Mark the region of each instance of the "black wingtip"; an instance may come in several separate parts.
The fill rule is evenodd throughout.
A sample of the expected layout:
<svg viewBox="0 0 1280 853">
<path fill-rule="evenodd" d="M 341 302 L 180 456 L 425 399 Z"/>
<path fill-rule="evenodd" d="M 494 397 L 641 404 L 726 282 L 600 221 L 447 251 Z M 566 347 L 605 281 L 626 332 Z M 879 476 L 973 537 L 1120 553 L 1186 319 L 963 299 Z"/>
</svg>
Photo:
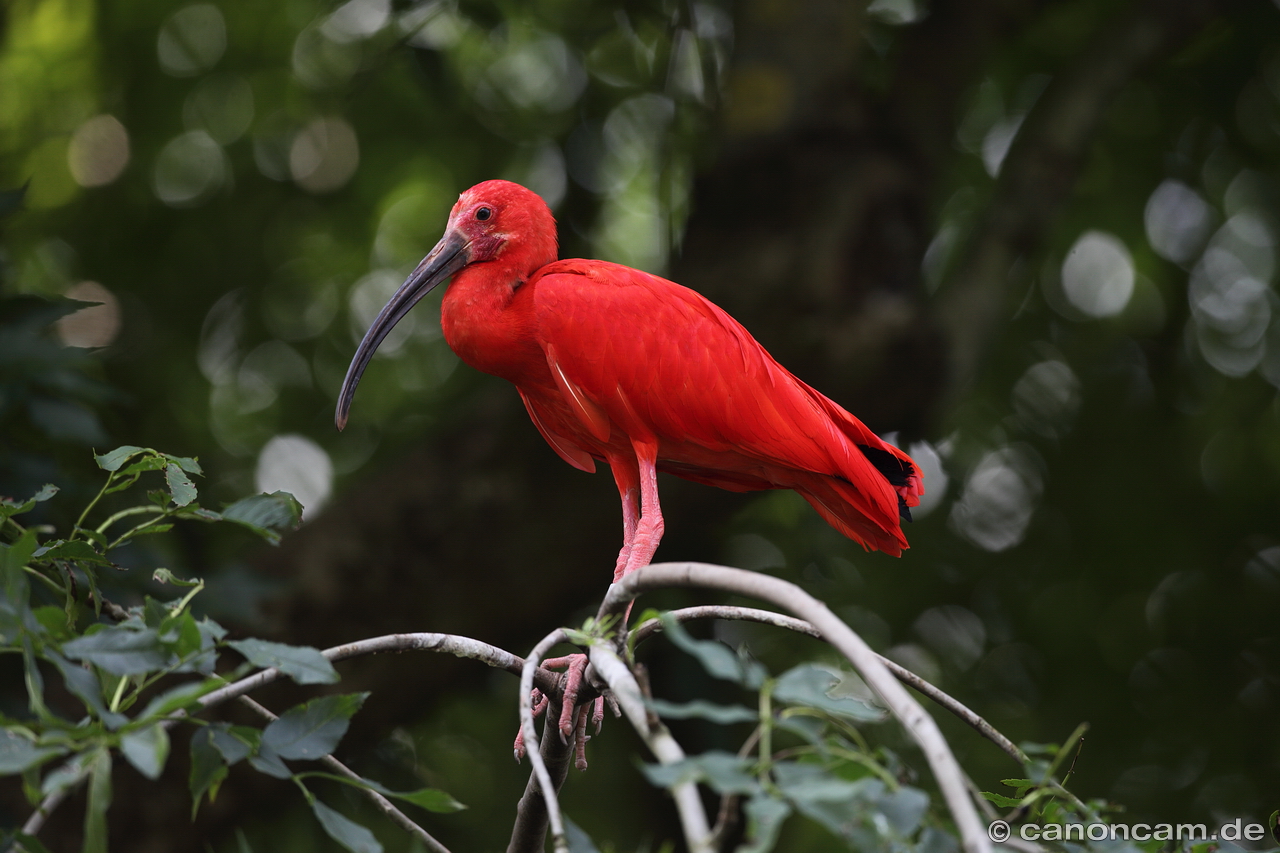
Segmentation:
<svg viewBox="0 0 1280 853">
<path fill-rule="evenodd" d="M 875 468 L 895 487 L 907 486 L 911 477 L 916 473 L 913 465 L 890 451 L 869 445 L 859 444 L 858 447 Z M 908 522 L 912 521 L 910 510 L 903 496 L 898 494 L 898 506 L 900 519 Z"/>
</svg>

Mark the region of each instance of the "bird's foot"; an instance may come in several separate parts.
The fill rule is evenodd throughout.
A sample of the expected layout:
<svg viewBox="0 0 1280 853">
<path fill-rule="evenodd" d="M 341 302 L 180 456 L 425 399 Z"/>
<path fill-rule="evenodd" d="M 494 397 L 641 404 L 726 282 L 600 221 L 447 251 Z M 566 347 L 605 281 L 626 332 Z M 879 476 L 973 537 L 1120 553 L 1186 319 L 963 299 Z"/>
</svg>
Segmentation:
<svg viewBox="0 0 1280 853">
<path fill-rule="evenodd" d="M 563 743 L 573 743 L 575 754 L 575 767 L 579 770 L 585 770 L 587 766 L 585 751 L 586 742 L 592 737 L 587 734 L 588 719 L 594 726 L 596 735 L 600 732 L 603 723 L 605 696 L 599 696 L 589 703 L 578 706 L 577 698 L 581 692 L 588 662 L 586 655 L 576 654 L 544 661 L 542 667 L 549 670 L 565 670 L 566 676 L 561 703 L 561 711 L 558 726 Z M 533 716 L 536 720 L 549 707 L 549 699 L 536 689 L 532 693 Z M 514 745 L 514 754 L 518 763 L 526 753 L 522 728 L 518 733 Z"/>
</svg>

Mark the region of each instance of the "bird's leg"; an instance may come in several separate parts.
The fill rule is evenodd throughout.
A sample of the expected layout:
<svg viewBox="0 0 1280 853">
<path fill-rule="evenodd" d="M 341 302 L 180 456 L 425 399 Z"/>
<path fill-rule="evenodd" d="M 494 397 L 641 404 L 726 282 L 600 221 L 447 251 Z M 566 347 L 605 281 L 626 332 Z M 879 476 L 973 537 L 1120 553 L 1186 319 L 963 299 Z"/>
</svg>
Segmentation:
<svg viewBox="0 0 1280 853">
<path fill-rule="evenodd" d="M 639 472 L 632 460 L 624 457 L 610 457 L 609 462 L 621 499 L 624 530 L 624 539 L 615 568 L 614 579 L 615 583 L 623 575 L 633 546 L 640 514 L 640 489 Z"/>
<path fill-rule="evenodd" d="M 626 562 L 616 580 L 644 566 L 649 564 L 660 543 L 665 527 L 659 503 L 656 474 L 657 441 L 642 441 L 633 439 L 640 490 L 640 515 Z"/>
</svg>

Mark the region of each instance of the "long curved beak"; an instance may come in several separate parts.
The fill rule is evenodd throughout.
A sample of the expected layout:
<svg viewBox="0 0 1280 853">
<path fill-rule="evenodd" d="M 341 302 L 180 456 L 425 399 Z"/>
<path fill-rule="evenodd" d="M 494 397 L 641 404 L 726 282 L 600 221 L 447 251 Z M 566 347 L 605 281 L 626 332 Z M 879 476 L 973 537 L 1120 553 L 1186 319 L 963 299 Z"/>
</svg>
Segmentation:
<svg viewBox="0 0 1280 853">
<path fill-rule="evenodd" d="M 335 414 L 335 424 L 340 431 L 345 427 L 357 384 L 378 346 L 414 305 L 438 285 L 467 265 L 472 257 L 470 243 L 463 235 L 450 230 L 419 264 L 379 313 L 366 333 L 356 352 L 345 376 Z"/>
</svg>

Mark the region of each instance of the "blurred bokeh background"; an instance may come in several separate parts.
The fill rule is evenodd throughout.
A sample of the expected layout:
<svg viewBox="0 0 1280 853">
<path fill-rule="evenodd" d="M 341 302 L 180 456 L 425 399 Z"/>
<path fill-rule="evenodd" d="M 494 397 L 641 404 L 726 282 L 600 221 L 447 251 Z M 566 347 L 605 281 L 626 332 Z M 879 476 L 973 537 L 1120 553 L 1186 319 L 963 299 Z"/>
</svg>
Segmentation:
<svg viewBox="0 0 1280 853">
<path fill-rule="evenodd" d="M 390 293 L 436 240 L 458 192 L 488 177 L 515 179 L 540 192 L 557 213 L 563 255 L 606 258 L 663 274 L 701 291 L 735 315 L 792 371 L 916 453 L 929 488 L 902 560 L 861 553 L 792 494 L 732 495 L 668 478 L 662 485 L 668 532 L 657 558 L 720 561 L 789 577 L 823 597 L 876 647 L 952 692 L 1016 740 L 1060 741 L 1082 720 L 1091 723 L 1070 787 L 1127 807 L 1131 820 L 1261 819 L 1280 806 L 1280 303 L 1275 289 L 1280 222 L 1280 8 L 1271 0 L 738 0 L 594 2 L 7 0 L 0 20 L 0 494 L 23 496 L 52 480 L 73 498 L 97 487 L 90 452 L 129 442 L 201 458 L 210 503 L 283 487 L 304 502 L 307 523 L 275 550 L 193 529 L 149 541 L 135 560 L 208 578 L 204 609 L 241 631 L 320 646 L 401 630 L 454 631 L 522 651 L 549 630 L 592 611 L 608 580 L 620 534 L 613 482 L 568 468 L 542 443 L 510 386 L 460 365 L 440 338 L 437 293 L 400 325 L 366 373 L 345 434 L 331 425 L 336 393 L 356 342 Z M 472 809 L 428 824 L 454 850 L 501 849 L 526 771 L 510 762 L 516 683 L 466 666 L 400 657 L 345 664 L 343 689 L 373 689 L 347 746 L 352 763 L 391 783 L 409 776 L 447 789 Z M 237 826 L 257 850 L 325 849 L 319 830 L 290 786 L 235 772 L 192 828 L 180 766 L 162 789 L 118 769 L 113 850 L 235 850 Z M 665 837 L 670 809 L 633 771 L 641 747 L 617 724 L 592 744 L 592 771 L 566 785 L 569 813 L 600 841 L 630 851 Z M 943 719 L 965 766 L 986 791 L 1017 770 L 987 742 Z M 802 641 L 734 629 L 764 659 L 788 660 L 816 652 Z M 692 693 L 690 664 L 654 662 L 655 687 L 678 699 Z M 81 827 L 74 803 L 47 832 L 50 849 L 70 849 Z M 101 303 L 57 320 L 33 296 Z M 819 829 L 796 830 L 784 850 L 830 849 Z M 143 582 L 121 576 L 119 597 L 139 594 Z M 23 816 L 10 797 L 4 821 Z"/>
</svg>

